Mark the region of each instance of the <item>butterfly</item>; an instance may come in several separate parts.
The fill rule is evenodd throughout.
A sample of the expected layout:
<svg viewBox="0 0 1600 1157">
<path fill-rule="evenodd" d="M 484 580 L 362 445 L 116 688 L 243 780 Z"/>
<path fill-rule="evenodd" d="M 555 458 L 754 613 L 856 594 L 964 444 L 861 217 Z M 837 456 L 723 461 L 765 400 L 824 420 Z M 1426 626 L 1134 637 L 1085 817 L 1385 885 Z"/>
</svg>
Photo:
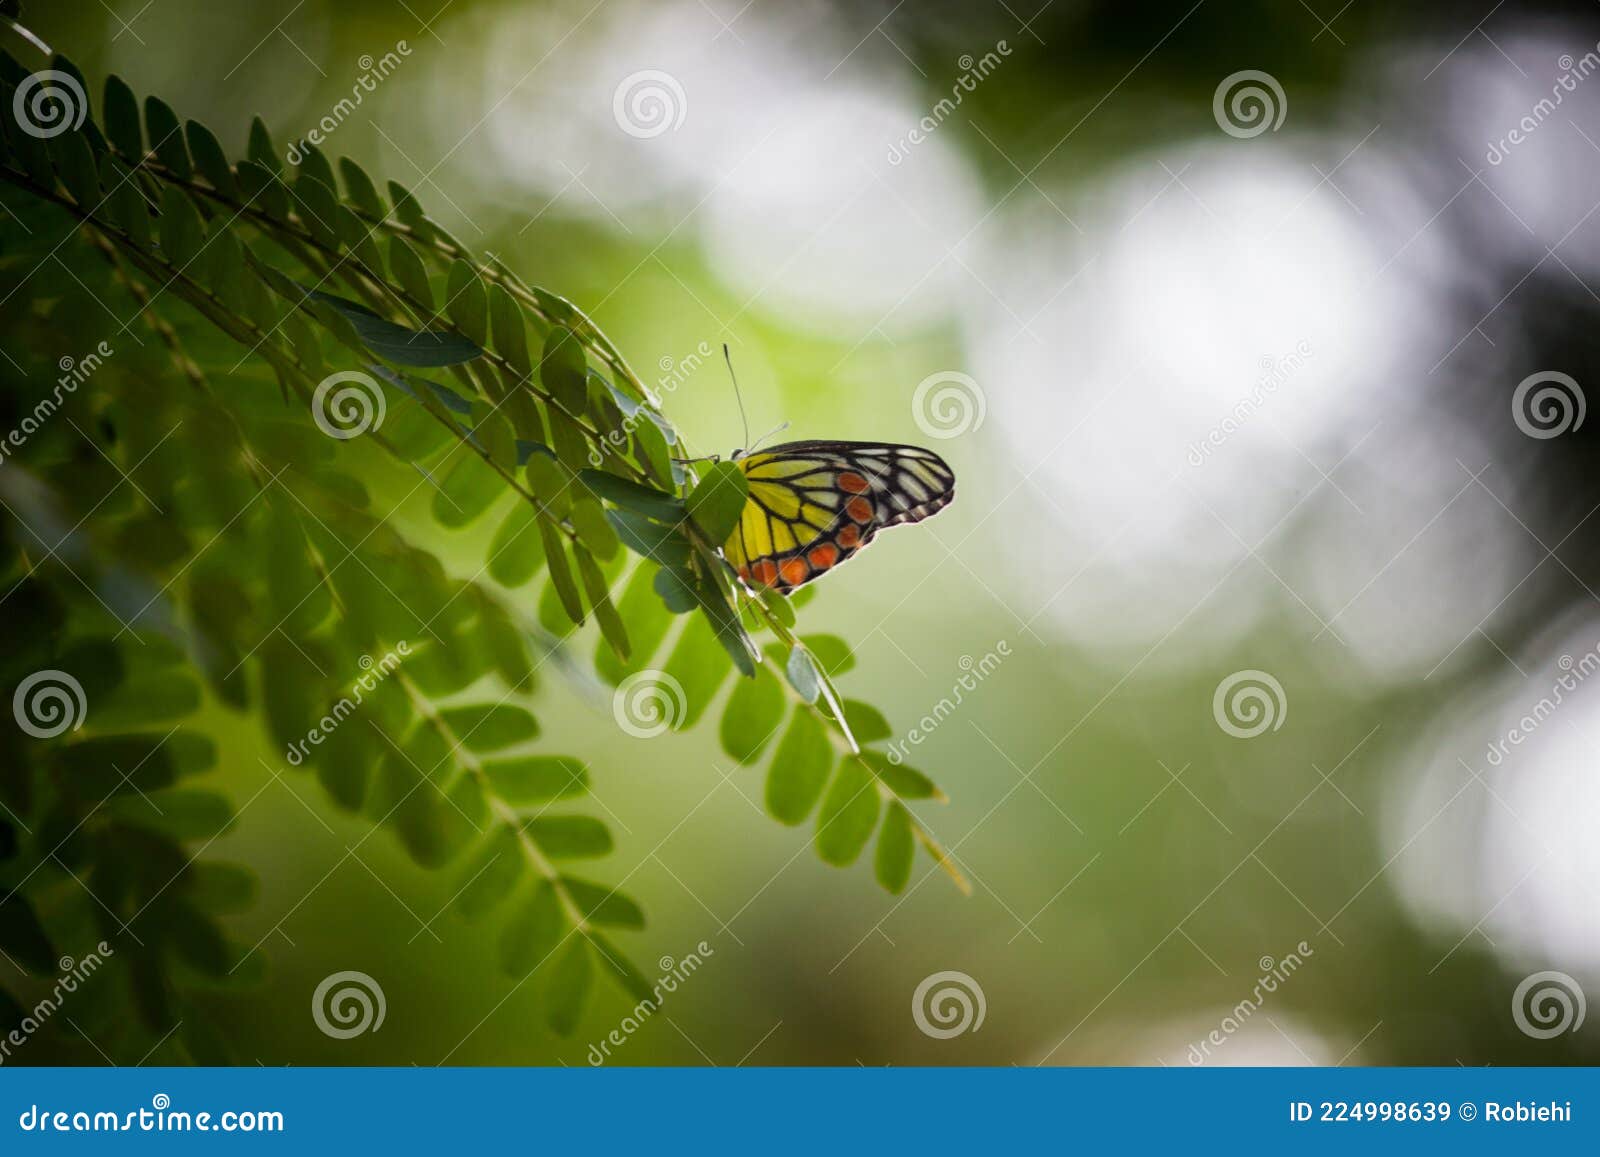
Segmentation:
<svg viewBox="0 0 1600 1157">
<path fill-rule="evenodd" d="M 724 554 L 748 586 L 771 588 L 785 595 L 815 579 L 862 550 L 882 529 L 921 521 L 944 509 L 954 498 L 954 473 L 939 455 L 927 449 L 903 444 L 815 440 L 784 443 L 760 451 L 736 451 L 732 457 L 747 479 L 749 496 L 739 521 L 725 545 Z"/>
</svg>

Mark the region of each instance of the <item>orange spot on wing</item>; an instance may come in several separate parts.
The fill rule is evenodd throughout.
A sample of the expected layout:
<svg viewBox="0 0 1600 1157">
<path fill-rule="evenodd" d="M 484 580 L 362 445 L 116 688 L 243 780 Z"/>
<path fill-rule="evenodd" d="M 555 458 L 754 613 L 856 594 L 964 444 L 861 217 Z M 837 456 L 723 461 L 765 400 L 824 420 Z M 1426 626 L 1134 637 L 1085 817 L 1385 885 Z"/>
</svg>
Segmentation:
<svg viewBox="0 0 1600 1157">
<path fill-rule="evenodd" d="M 748 566 L 739 567 L 737 573 L 742 581 L 748 584 L 751 580 L 750 570 Z"/>
<path fill-rule="evenodd" d="M 809 576 L 807 565 L 803 559 L 796 557 L 787 560 L 781 564 L 780 573 L 783 582 L 790 586 L 798 586 L 804 583 Z"/>
<path fill-rule="evenodd" d="M 775 563 L 769 559 L 762 559 L 754 563 L 751 568 L 751 572 L 757 584 L 765 586 L 770 586 L 776 583 L 778 575 L 778 569 Z"/>
<path fill-rule="evenodd" d="M 856 522 L 864 524 L 870 522 L 874 516 L 873 506 L 866 498 L 858 496 L 847 501 L 845 508 L 850 517 Z"/>
<path fill-rule="evenodd" d="M 838 561 L 839 551 L 833 544 L 821 544 L 808 552 L 808 558 L 812 566 L 820 571 L 826 570 L 834 565 Z"/>
<path fill-rule="evenodd" d="M 837 483 L 840 488 L 852 494 L 862 494 L 867 492 L 869 488 L 869 482 L 859 474 L 851 472 L 844 472 L 838 476 Z"/>
<path fill-rule="evenodd" d="M 852 524 L 848 524 L 841 529 L 836 538 L 838 545 L 844 549 L 851 549 L 857 546 L 860 541 L 860 532 L 858 527 Z"/>
</svg>

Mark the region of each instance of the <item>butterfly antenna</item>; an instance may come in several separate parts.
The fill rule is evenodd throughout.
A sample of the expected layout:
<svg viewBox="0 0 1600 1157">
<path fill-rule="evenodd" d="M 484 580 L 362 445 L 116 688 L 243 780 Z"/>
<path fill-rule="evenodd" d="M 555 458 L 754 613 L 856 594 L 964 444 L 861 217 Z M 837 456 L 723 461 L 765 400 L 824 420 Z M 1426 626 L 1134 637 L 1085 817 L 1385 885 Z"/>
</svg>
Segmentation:
<svg viewBox="0 0 1600 1157">
<path fill-rule="evenodd" d="M 723 343 L 723 350 L 726 363 L 730 374 L 741 419 L 743 431 L 744 445 L 748 447 L 750 445 L 748 423 L 742 400 L 742 396 L 737 383 L 737 379 L 732 366 L 730 352 L 727 344 Z"/>
<path fill-rule="evenodd" d="M 790 423 L 785 421 L 756 440 L 748 449 L 753 452 L 755 448 L 765 442 L 770 438 L 788 428 Z"/>
</svg>

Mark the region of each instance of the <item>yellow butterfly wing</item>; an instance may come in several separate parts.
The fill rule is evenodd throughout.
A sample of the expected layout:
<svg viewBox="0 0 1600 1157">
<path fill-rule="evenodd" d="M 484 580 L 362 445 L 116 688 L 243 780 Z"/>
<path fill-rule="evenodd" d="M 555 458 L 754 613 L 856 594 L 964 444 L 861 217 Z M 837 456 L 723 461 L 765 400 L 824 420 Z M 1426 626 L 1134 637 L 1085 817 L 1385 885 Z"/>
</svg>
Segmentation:
<svg viewBox="0 0 1600 1157">
<path fill-rule="evenodd" d="M 723 551 L 747 584 L 788 593 L 833 568 L 865 547 L 880 529 L 929 518 L 954 500 L 954 473 L 937 453 L 914 446 L 863 442 L 809 441 L 783 444 L 737 460 L 749 484 L 749 500 Z"/>
</svg>

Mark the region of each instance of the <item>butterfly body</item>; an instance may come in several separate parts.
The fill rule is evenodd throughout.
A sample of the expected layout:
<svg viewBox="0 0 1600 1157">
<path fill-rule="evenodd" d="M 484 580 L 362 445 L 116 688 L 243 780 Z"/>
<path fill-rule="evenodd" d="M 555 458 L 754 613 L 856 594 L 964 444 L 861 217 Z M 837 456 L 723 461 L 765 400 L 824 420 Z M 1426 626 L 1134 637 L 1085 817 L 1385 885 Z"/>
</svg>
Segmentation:
<svg viewBox="0 0 1600 1157">
<path fill-rule="evenodd" d="M 927 449 L 899 444 L 813 440 L 793 442 L 733 455 L 749 484 L 749 497 L 739 522 L 724 547 L 724 553 L 748 586 L 773 588 L 784 595 L 822 575 L 864 548 L 880 530 L 929 518 L 954 500 L 954 474 L 940 456 Z"/>
</svg>

